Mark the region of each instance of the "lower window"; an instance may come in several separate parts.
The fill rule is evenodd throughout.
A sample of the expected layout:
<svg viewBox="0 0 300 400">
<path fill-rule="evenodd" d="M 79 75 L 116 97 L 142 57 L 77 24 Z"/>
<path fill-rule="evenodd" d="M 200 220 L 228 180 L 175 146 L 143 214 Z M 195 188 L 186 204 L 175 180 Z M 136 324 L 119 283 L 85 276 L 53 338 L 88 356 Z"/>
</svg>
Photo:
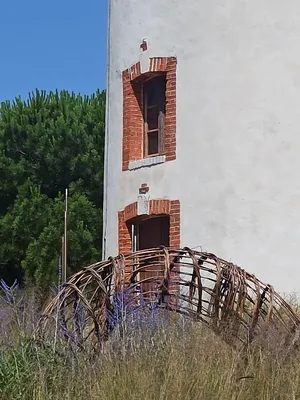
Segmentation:
<svg viewBox="0 0 300 400">
<path fill-rule="evenodd" d="M 169 247 L 169 239 L 170 225 L 169 216 L 154 216 L 132 224 L 132 251 L 140 250 L 144 250 L 161 246 L 161 245 Z M 143 294 L 147 297 L 156 290 L 155 286 L 160 282 L 163 277 L 164 273 L 163 267 L 158 258 L 149 260 L 149 264 L 145 263 L 139 274 L 139 280 L 141 283 L 141 287 Z"/>
</svg>

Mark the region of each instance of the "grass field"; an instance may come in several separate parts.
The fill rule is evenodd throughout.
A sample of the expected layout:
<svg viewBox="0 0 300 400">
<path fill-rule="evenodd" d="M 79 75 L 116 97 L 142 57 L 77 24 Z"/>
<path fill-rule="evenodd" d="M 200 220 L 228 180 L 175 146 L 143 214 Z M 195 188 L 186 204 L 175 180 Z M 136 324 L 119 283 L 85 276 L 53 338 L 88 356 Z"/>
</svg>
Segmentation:
<svg viewBox="0 0 300 400">
<path fill-rule="evenodd" d="M 228 346 L 206 327 L 198 323 L 192 323 L 180 318 L 173 318 L 169 320 L 162 316 L 149 317 L 133 328 L 125 322 L 117 328 L 105 345 L 103 354 L 95 357 L 87 352 L 71 353 L 67 347 L 53 345 L 51 341 L 41 344 L 33 340 L 33 334 L 38 315 L 38 310 L 34 296 L 29 294 L 24 297 L 12 293 L 8 296 L 2 296 L 0 306 L 0 398 L 6 400 L 31 399 L 108 399 L 130 399 L 143 400 L 154 399 L 247 400 L 300 399 L 300 357 L 296 353 L 292 359 L 285 360 L 285 350 L 275 343 L 267 349 L 258 347 L 248 352 L 248 363 L 244 362 L 244 353 L 239 353 Z"/>
</svg>

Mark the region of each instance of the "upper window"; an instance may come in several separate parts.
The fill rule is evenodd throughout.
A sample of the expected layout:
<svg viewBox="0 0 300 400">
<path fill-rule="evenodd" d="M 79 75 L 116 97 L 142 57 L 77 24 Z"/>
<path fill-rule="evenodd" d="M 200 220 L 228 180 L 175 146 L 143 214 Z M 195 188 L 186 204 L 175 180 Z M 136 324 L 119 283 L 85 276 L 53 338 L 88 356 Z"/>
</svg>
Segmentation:
<svg viewBox="0 0 300 400">
<path fill-rule="evenodd" d="M 140 61 L 122 72 L 123 94 L 123 124 L 122 147 L 122 171 L 137 169 L 143 167 L 147 167 L 176 159 L 176 69 L 177 61 L 175 57 L 155 57 L 149 59 L 149 67 L 148 71 L 141 72 L 141 66 Z"/>
<path fill-rule="evenodd" d="M 164 74 L 153 77 L 143 83 L 143 100 L 144 134 L 144 157 L 157 155 L 164 153 L 165 127 L 165 120 L 166 88 L 166 76 Z"/>
</svg>

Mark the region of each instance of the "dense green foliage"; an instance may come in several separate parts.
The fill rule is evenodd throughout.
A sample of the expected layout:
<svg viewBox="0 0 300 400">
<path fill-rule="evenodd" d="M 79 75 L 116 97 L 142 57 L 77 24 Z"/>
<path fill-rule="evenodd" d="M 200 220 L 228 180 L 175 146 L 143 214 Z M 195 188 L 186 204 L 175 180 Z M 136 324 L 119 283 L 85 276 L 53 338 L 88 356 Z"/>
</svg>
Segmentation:
<svg viewBox="0 0 300 400">
<path fill-rule="evenodd" d="M 98 91 L 90 97 L 70 94 L 66 91 L 51 93 L 35 91 L 26 102 L 18 98 L 12 103 L 2 103 L 0 110 L 0 277 L 10 281 L 16 277 L 43 286 L 57 282 L 58 263 L 61 247 L 61 239 L 63 232 L 64 208 L 64 192 L 66 187 L 70 190 L 68 221 L 69 232 L 68 251 L 68 260 L 69 274 L 86 264 L 99 259 L 101 250 L 102 222 L 102 199 L 104 136 L 105 93 Z"/>
</svg>

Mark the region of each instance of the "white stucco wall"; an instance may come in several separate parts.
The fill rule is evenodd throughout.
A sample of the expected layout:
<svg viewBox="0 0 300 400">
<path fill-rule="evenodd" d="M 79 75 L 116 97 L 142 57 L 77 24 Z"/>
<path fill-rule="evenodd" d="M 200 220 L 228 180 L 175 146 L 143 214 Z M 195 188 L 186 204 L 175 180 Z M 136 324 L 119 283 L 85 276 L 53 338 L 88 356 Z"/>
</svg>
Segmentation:
<svg viewBox="0 0 300 400">
<path fill-rule="evenodd" d="M 192 247 L 201 245 L 203 250 L 233 261 L 283 292 L 300 291 L 300 266 L 298 260 L 300 249 L 300 9 L 299 1 L 263 0 L 240 1 L 232 0 L 207 1 L 201 0 L 111 0 L 109 44 L 106 180 L 104 227 L 105 257 L 117 254 L 117 212 L 136 199 L 139 186 L 146 181 L 149 185 L 151 198 L 179 199 L 181 203 L 181 245 Z M 147 37 L 151 57 L 177 56 L 177 161 L 133 171 L 121 172 L 122 131 L 122 71 L 138 61 L 140 42 Z"/>
</svg>

